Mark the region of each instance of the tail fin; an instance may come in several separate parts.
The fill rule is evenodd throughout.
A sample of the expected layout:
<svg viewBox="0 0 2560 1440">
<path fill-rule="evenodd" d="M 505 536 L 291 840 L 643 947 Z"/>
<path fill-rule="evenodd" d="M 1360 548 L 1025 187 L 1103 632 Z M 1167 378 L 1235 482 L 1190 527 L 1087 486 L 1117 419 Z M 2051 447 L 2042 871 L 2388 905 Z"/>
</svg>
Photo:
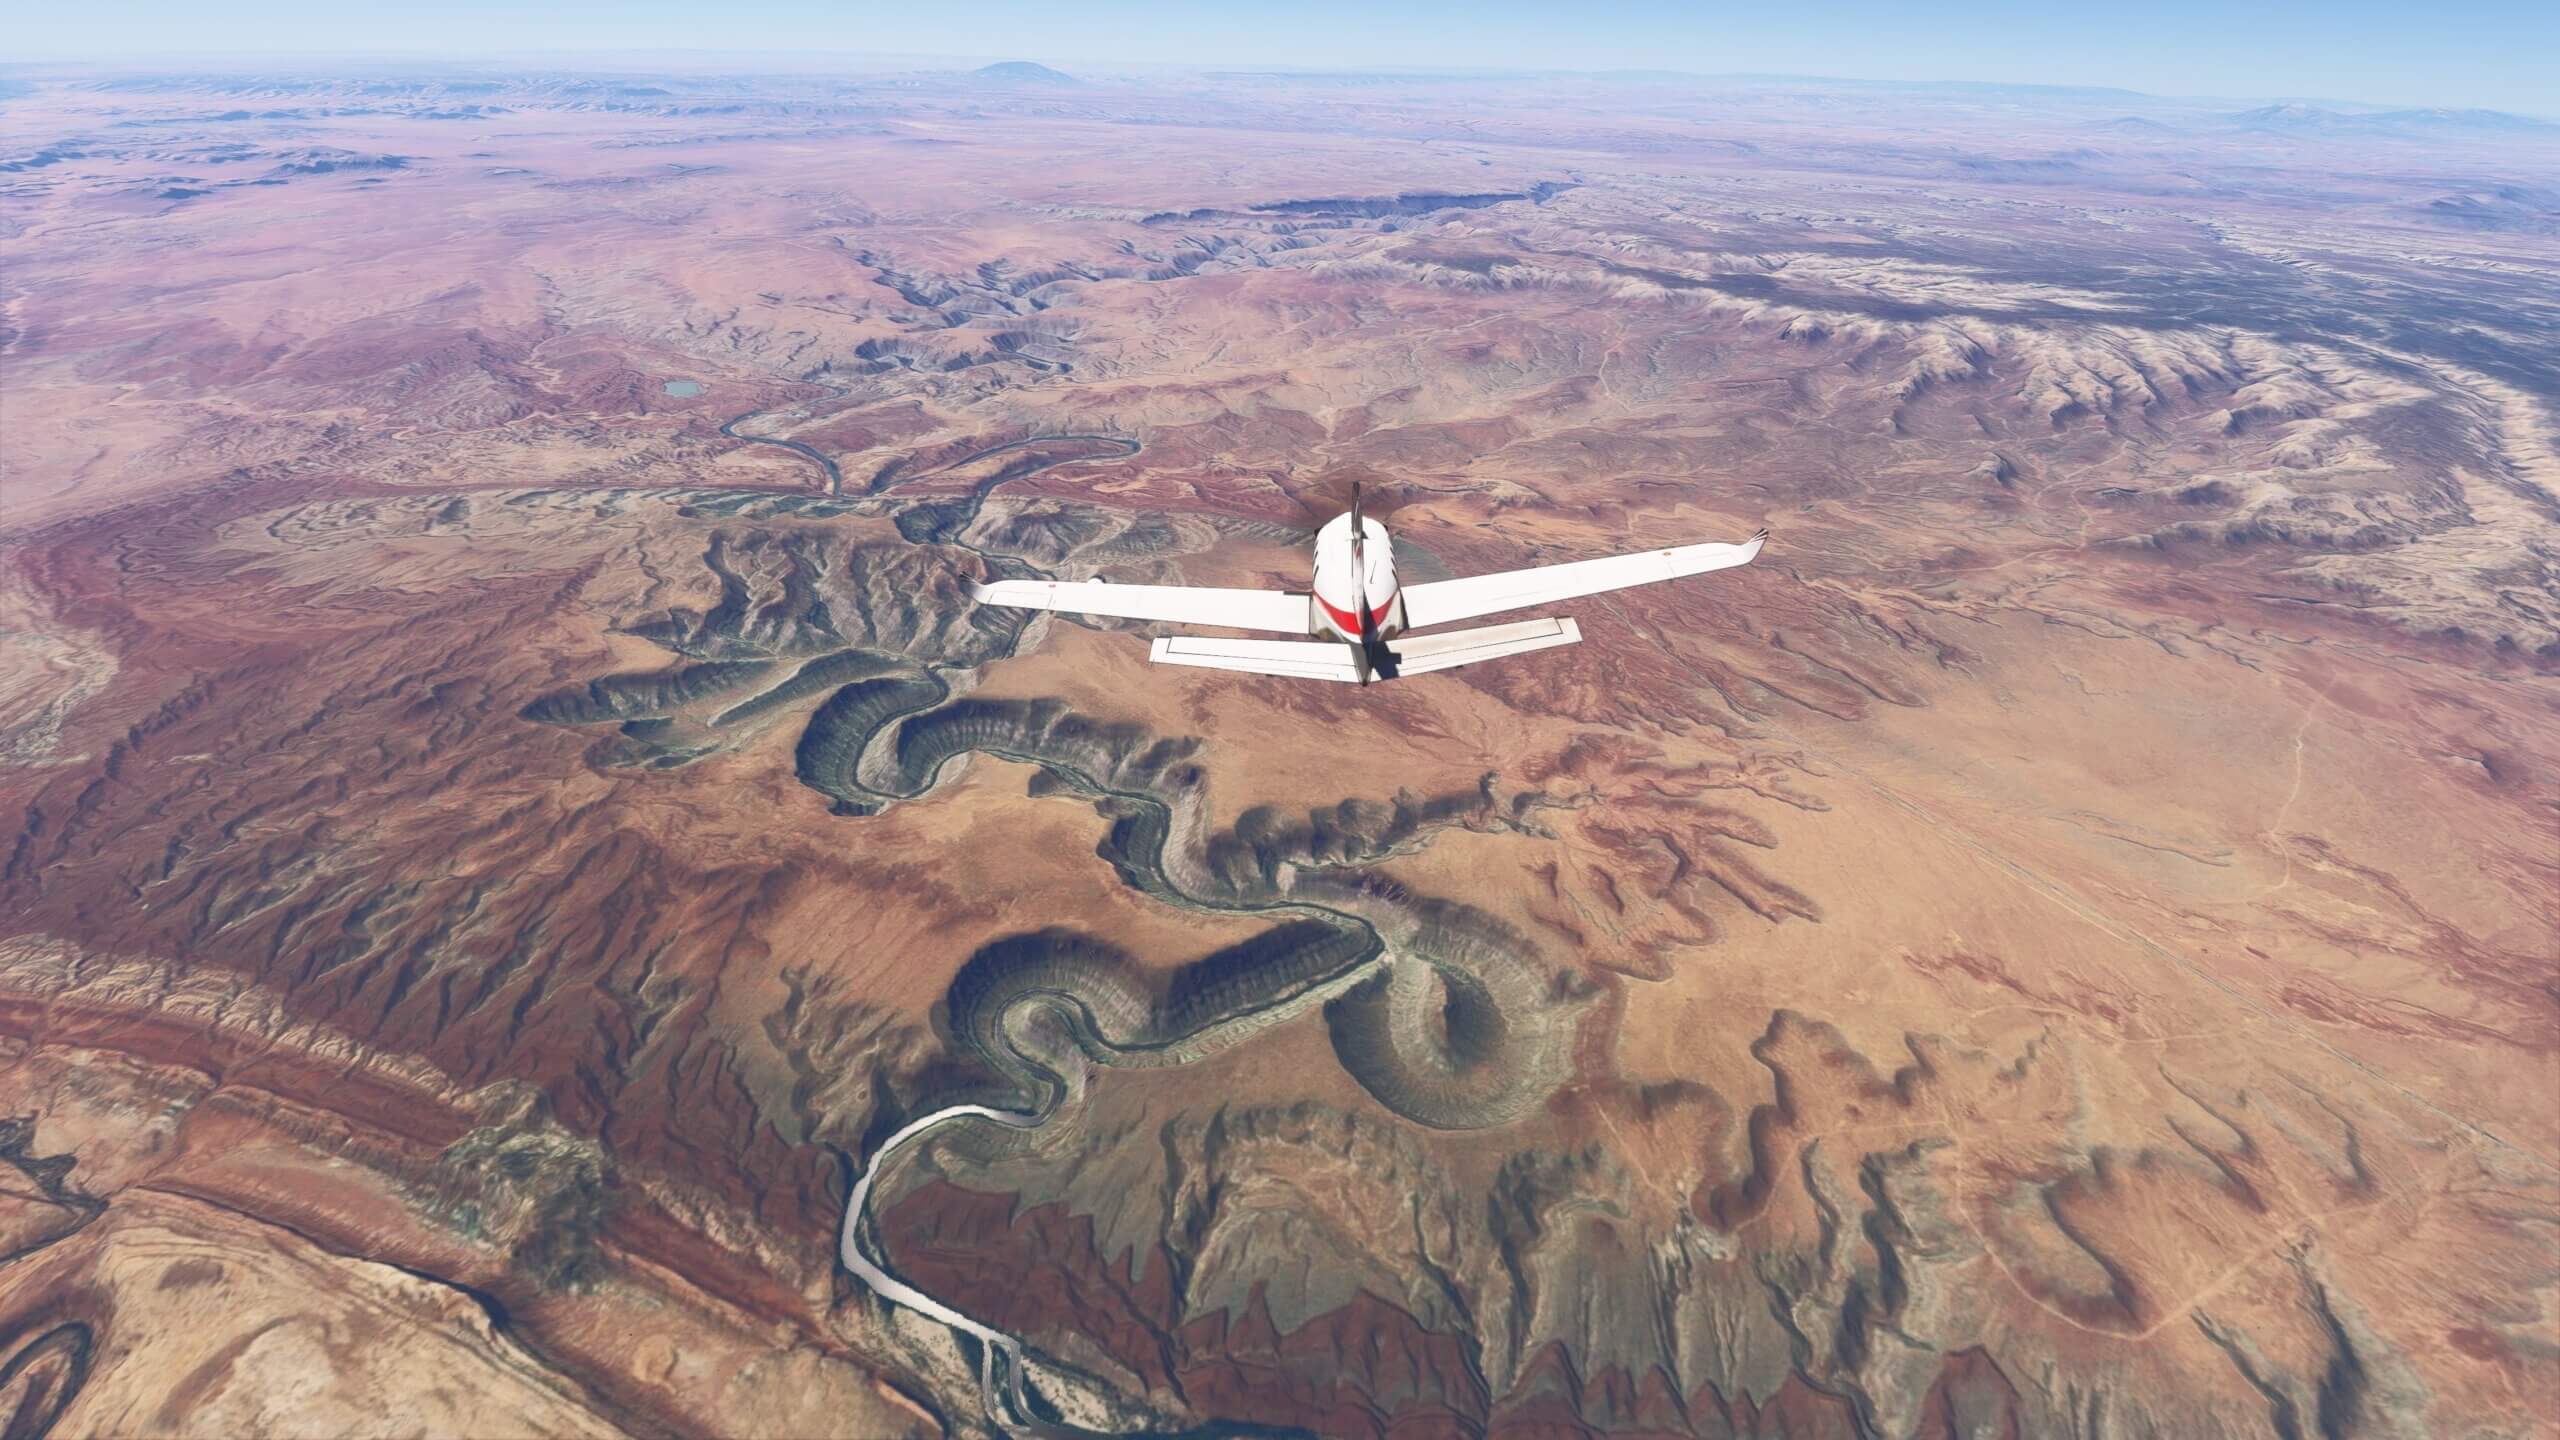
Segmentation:
<svg viewBox="0 0 2560 1440">
<path fill-rule="evenodd" d="M 1369 616 L 1369 604 L 1366 591 L 1367 569 L 1365 557 L 1365 524 L 1362 513 L 1360 483 L 1354 479 L 1351 489 L 1349 546 L 1353 572 L 1352 579 L 1355 612 L 1360 618 L 1360 630 L 1367 641 L 1374 642 L 1374 626 Z"/>
</svg>

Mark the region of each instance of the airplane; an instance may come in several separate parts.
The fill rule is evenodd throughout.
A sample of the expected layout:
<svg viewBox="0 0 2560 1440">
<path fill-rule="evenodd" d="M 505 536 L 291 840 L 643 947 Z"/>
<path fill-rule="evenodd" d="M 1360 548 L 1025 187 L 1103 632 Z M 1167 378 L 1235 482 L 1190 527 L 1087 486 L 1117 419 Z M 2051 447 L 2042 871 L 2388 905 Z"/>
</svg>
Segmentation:
<svg viewBox="0 0 2560 1440">
<path fill-rule="evenodd" d="M 1571 618 L 1545 618 L 1424 636 L 1411 632 L 1456 621 L 1739 566 L 1757 557 L 1768 533 L 1764 528 L 1739 544 L 1710 542 L 1451 580 L 1400 584 L 1387 527 L 1363 515 L 1356 483 L 1348 511 L 1321 527 L 1314 543 L 1312 593 L 1085 581 L 1005 580 L 974 586 L 973 597 L 982 604 L 1323 637 L 1280 641 L 1181 635 L 1154 639 L 1152 661 L 1363 685 L 1578 642 L 1580 629 Z"/>
</svg>

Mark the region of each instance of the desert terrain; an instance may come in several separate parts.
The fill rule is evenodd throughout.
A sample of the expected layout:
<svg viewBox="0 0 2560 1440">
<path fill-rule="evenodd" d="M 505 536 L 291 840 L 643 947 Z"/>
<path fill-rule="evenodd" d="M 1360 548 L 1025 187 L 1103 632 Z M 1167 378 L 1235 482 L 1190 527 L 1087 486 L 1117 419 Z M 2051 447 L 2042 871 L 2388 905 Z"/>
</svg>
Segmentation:
<svg viewBox="0 0 2560 1440">
<path fill-rule="evenodd" d="M 0 1347 L 0 1430 L 12 1436 L 1313 1434 L 1327 1436 L 1905 1437 L 2555 1436 L 2560 1413 L 2560 126 L 2490 113 L 2170 100 L 2122 92 L 1645 76 L 556 73 L 461 66 L 360 72 L 8 70 L 0 90 Z M 1304 587 L 1307 540 L 1358 479 L 1421 579 L 1773 531 L 1753 566 L 1567 605 L 1580 645 L 1363 690 L 1149 665 L 1145 628 L 975 606 L 992 576 Z M 1009 1342 L 1004 1353 L 862 1280 L 843 1244 Z M 1026 1117 L 951 1120 L 884 1155 L 888 1137 L 949 1105 Z"/>
</svg>

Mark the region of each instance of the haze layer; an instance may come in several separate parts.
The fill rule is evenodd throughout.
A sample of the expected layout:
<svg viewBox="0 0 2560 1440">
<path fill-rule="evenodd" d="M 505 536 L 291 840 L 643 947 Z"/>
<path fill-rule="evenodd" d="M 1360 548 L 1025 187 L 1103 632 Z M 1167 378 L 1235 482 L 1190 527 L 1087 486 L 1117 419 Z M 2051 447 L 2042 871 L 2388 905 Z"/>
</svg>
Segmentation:
<svg viewBox="0 0 2560 1440">
<path fill-rule="evenodd" d="M 2560 144 L 2500 116 L 2181 108 L 2121 95 L 1225 76 L 1119 85 L 1015 73 L 858 79 L 39 76 L 7 101 L 0 816 L 0 1415 L 9 1434 L 356 1432 L 388 1415 L 439 1433 L 984 1433 L 973 1354 L 836 1263 L 848 1173 L 902 1121 L 950 1103 L 1056 1108 L 1036 1131 L 954 1124 L 888 1167 L 869 1232 L 898 1275 L 1029 1347 L 1042 1404 L 1097 1430 L 1245 1420 L 1328 1435 L 2528 1435 L 2560 1415 L 2560 846 L 2560 502 Z M 1572 605 L 1581 645 L 1370 690 L 1148 666 L 1143 632 L 972 606 L 989 575 L 1303 587 L 1307 536 L 1362 479 L 1417 579 L 1774 531 L 1752 567 Z"/>
</svg>

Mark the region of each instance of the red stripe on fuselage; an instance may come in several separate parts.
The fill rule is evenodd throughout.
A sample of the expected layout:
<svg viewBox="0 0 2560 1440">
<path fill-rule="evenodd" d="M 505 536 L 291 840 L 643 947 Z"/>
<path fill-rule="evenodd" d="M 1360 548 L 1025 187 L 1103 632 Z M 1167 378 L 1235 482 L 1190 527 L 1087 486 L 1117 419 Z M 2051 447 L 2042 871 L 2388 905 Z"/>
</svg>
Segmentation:
<svg viewBox="0 0 2560 1440">
<path fill-rule="evenodd" d="M 1362 634 L 1362 620 L 1355 612 L 1337 609 L 1317 595 L 1316 603 L 1329 620 L 1347 634 L 1355 636 Z M 1383 624 L 1391 612 L 1395 597 L 1391 594 L 1385 602 L 1370 611 L 1368 618 L 1372 623 Z"/>
</svg>

